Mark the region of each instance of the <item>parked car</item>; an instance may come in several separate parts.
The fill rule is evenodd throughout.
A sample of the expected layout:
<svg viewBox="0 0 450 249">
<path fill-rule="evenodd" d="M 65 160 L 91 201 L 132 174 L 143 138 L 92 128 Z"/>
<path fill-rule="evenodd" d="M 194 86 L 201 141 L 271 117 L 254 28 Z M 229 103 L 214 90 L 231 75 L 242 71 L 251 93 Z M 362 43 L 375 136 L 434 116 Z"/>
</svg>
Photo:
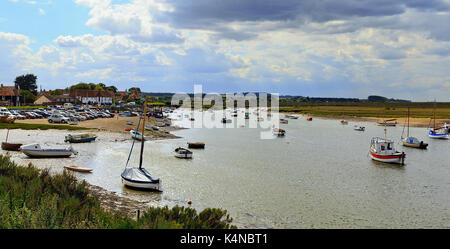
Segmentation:
<svg viewBox="0 0 450 249">
<path fill-rule="evenodd" d="M 69 118 L 62 116 L 64 115 L 58 114 L 53 114 L 48 118 L 48 122 L 51 123 L 68 123 L 69 119 Z"/>
</svg>

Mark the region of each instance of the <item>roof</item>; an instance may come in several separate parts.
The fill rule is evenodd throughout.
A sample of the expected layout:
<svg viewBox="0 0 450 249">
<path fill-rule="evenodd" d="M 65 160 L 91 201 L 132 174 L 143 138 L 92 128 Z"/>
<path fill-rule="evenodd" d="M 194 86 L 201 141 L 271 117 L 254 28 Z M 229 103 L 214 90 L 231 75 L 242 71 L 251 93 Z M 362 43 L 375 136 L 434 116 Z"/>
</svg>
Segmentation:
<svg viewBox="0 0 450 249">
<path fill-rule="evenodd" d="M 75 89 L 70 92 L 70 96 L 73 97 L 113 97 L 115 92 L 111 91 L 91 90 L 81 89 Z"/>
<path fill-rule="evenodd" d="M 3 86 L 1 87 L 0 88 L 0 96 L 20 96 L 19 91 L 14 87 L 16 86 Z"/>
</svg>

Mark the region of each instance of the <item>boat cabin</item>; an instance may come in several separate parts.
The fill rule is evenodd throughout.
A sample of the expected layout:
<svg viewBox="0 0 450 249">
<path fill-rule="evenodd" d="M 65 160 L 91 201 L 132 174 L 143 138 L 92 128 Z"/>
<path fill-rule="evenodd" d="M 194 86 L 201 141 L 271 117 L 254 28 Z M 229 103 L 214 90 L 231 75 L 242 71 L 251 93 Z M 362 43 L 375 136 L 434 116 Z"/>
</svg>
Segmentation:
<svg viewBox="0 0 450 249">
<path fill-rule="evenodd" d="M 380 154 L 386 154 L 388 155 L 394 153 L 392 152 L 396 152 L 394 146 L 394 142 L 390 140 L 382 138 L 376 137 L 371 139 L 371 148 L 375 153 Z"/>
</svg>

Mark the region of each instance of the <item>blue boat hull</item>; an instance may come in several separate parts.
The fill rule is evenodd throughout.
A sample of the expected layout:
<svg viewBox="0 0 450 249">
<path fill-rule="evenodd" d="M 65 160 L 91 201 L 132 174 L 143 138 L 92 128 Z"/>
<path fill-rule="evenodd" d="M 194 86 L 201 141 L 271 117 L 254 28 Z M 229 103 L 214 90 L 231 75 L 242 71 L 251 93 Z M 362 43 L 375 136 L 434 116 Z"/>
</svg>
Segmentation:
<svg viewBox="0 0 450 249">
<path fill-rule="evenodd" d="M 85 143 L 95 141 L 96 137 L 92 137 L 88 138 L 76 139 L 70 138 L 72 139 L 66 139 L 66 142 L 75 143 Z"/>
</svg>

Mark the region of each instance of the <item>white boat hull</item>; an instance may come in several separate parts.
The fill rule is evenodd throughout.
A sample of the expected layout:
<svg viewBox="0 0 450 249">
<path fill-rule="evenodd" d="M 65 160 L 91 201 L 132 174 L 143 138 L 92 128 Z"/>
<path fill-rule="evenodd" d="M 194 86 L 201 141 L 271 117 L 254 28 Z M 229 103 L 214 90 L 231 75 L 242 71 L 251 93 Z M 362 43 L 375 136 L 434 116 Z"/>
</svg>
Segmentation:
<svg viewBox="0 0 450 249">
<path fill-rule="evenodd" d="M 175 157 L 183 159 L 192 159 L 192 154 L 183 154 L 175 153 Z"/>
<path fill-rule="evenodd" d="M 390 163 L 403 164 L 402 159 L 402 155 L 401 153 L 392 155 L 378 155 L 371 152 L 369 152 L 369 155 L 373 160 L 382 162 L 386 163 Z M 405 157 L 404 155 L 403 158 Z M 404 162 L 404 159 L 403 160 Z"/>
<path fill-rule="evenodd" d="M 127 186 L 134 188 L 145 189 L 149 190 L 153 190 L 162 191 L 161 184 L 162 181 L 160 179 L 158 183 L 139 183 L 126 180 L 127 179 L 122 178 L 122 183 Z"/>
<path fill-rule="evenodd" d="M 74 153 L 71 151 L 60 151 L 42 150 L 22 150 L 22 152 L 26 155 L 30 157 L 69 157 Z"/>
<path fill-rule="evenodd" d="M 428 134 L 430 138 L 439 139 L 449 139 L 449 134 L 429 134 L 431 133 Z"/>
</svg>

